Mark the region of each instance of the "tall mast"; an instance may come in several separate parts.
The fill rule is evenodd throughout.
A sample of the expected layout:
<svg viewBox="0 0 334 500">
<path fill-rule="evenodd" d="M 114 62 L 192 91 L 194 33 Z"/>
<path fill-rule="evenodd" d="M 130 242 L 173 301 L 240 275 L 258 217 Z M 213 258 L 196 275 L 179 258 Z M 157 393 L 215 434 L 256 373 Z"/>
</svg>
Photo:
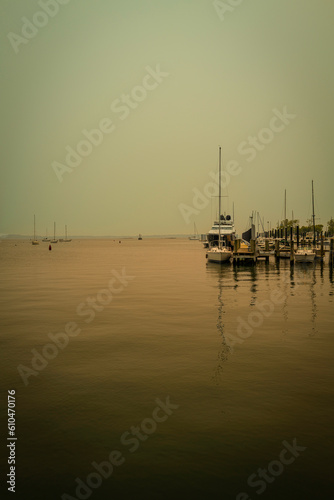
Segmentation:
<svg viewBox="0 0 334 500">
<path fill-rule="evenodd" d="M 315 245 L 316 239 L 315 222 L 315 218 L 314 201 L 314 190 L 313 179 L 312 182 L 312 210 L 313 228 L 313 245 Z"/>
<path fill-rule="evenodd" d="M 219 249 L 221 245 L 221 148 L 219 145 Z"/>
<path fill-rule="evenodd" d="M 36 236 L 35 225 L 35 213 L 34 215 L 34 242 L 36 240 Z"/>
<path fill-rule="evenodd" d="M 285 231 L 284 230 L 285 235 L 284 233 L 285 244 L 287 244 L 287 226 L 286 209 L 286 188 L 285 191 L 285 197 L 284 214 L 284 225 Z"/>
<path fill-rule="evenodd" d="M 286 227 L 286 188 L 285 190 L 285 197 L 284 212 L 284 227 Z"/>
</svg>

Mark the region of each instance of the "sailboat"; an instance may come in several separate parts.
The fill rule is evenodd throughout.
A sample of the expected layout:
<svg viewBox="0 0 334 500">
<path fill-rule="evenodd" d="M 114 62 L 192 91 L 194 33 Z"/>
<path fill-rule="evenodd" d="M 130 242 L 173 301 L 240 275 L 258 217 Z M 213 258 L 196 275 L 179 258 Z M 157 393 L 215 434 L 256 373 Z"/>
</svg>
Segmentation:
<svg viewBox="0 0 334 500">
<path fill-rule="evenodd" d="M 70 242 L 73 240 L 69 239 L 68 240 L 67 231 L 67 225 L 65 225 L 65 238 L 64 242 Z"/>
<path fill-rule="evenodd" d="M 218 246 L 210 247 L 206 255 L 209 262 L 220 263 L 229 262 L 232 255 L 232 251 L 222 244 L 221 235 L 221 223 L 222 219 L 221 212 L 221 147 L 219 147 L 219 215 L 218 238 Z"/>
<path fill-rule="evenodd" d="M 138 235 L 138 240 L 142 240 L 143 239 L 141 234 Z"/>
<path fill-rule="evenodd" d="M 310 263 L 314 262 L 314 261 L 316 257 L 315 245 L 316 241 L 315 218 L 314 201 L 314 192 L 313 179 L 312 182 L 312 211 L 313 233 L 313 243 L 314 249 L 301 248 L 296 250 L 295 255 L 295 262 Z"/>
<path fill-rule="evenodd" d="M 36 236 L 35 221 L 35 214 L 34 217 L 34 237 L 32 241 L 32 245 L 39 245 L 39 241 L 37 239 L 36 241 Z"/>
<path fill-rule="evenodd" d="M 50 241 L 48 237 L 48 233 L 46 228 L 46 235 L 42 240 L 42 242 L 49 242 Z"/>
<path fill-rule="evenodd" d="M 55 234 L 56 232 L 56 224 L 54 221 L 54 237 L 52 241 L 51 239 L 51 243 L 57 243 L 58 241 L 56 238 Z"/>
<path fill-rule="evenodd" d="M 189 240 L 198 240 L 200 239 L 199 236 L 196 225 L 194 222 L 194 234 L 190 236 L 189 235 Z"/>
</svg>

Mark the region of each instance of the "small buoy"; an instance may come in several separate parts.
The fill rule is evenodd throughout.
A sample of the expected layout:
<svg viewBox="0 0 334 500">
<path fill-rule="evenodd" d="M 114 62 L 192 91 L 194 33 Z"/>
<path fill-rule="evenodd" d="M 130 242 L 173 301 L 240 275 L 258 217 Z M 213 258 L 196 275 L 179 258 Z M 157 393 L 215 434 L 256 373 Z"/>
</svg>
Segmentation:
<svg viewBox="0 0 334 500">
<path fill-rule="evenodd" d="M 53 250 L 52 249 L 51 243 L 49 246 L 49 251 Z"/>
</svg>

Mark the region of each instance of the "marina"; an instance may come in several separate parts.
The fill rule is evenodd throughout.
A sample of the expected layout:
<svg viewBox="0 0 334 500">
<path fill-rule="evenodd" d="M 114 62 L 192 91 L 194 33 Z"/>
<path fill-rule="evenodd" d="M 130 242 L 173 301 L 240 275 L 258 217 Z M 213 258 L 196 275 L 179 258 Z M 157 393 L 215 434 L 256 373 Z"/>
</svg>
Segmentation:
<svg viewBox="0 0 334 500">
<path fill-rule="evenodd" d="M 334 2 L 241 0 L 71 2 L 67 0 L 3 1 L 1 30 L 2 92 L 0 259 L 0 339 L 2 356 L 0 385 L 6 421 L 2 423 L 2 477 L 0 499 L 37 500 L 328 500 L 333 499 L 334 425 L 334 242 L 333 163 Z"/>
<path fill-rule="evenodd" d="M 255 212 L 263 228 L 263 233 L 256 234 L 256 227 L 253 222 L 255 217 L 253 212 L 250 218 L 251 227 L 243 233 L 241 239 L 237 237 L 233 220 L 230 215 L 222 214 L 221 201 L 221 177 L 222 173 L 221 154 L 221 147 L 219 147 L 219 178 L 218 182 L 219 190 L 218 221 L 215 221 L 212 227 L 207 234 L 205 244 L 207 261 L 219 264 L 233 263 L 233 265 L 253 265 L 262 260 L 269 264 L 271 256 L 278 262 L 282 259 L 290 260 L 290 265 L 297 263 L 313 263 L 316 259 L 323 261 L 327 250 L 329 254 L 328 262 L 331 266 L 333 262 L 333 228 L 324 234 L 316 231 L 314 195 L 314 183 L 312 179 L 312 226 L 313 234 L 312 238 L 304 232 L 301 236 L 299 224 L 288 226 L 288 221 L 286 217 L 286 208 L 287 204 L 286 189 L 284 193 L 284 219 L 280 226 L 276 229 L 265 232 L 263 223 L 258 212 Z"/>
</svg>

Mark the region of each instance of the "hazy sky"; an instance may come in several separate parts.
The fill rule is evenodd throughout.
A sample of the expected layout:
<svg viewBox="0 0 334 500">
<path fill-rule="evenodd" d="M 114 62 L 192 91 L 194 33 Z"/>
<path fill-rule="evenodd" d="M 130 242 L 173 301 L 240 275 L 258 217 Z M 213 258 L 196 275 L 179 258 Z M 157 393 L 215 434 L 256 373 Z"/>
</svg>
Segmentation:
<svg viewBox="0 0 334 500">
<path fill-rule="evenodd" d="M 215 214 L 217 198 L 211 198 L 209 184 L 218 167 L 218 145 L 222 147 L 224 167 L 234 165 L 224 205 L 235 203 L 236 226 L 239 232 L 244 230 L 252 210 L 258 210 L 263 218 L 273 224 L 283 217 L 284 188 L 287 188 L 288 212 L 303 222 L 311 215 L 311 179 L 315 182 L 316 214 L 324 224 L 334 215 L 333 196 L 334 140 L 333 136 L 334 88 L 333 50 L 334 46 L 334 3 L 326 0 L 253 0 L 216 2 L 204 0 L 63 0 L 43 0 L 3 0 L 1 8 L 1 94 L 2 98 L 1 143 L 1 212 L 0 233 L 32 234 L 35 213 L 38 234 L 52 233 L 54 220 L 61 234 L 66 223 L 70 235 L 149 234 L 192 233 L 194 221 L 200 233 L 208 232 Z M 92 145 L 82 131 L 90 131 L 100 126 L 104 131 L 90 137 Z M 200 203 L 195 197 L 194 189 L 207 193 Z M 78 148 L 81 155 L 74 157 L 67 152 Z"/>
</svg>

